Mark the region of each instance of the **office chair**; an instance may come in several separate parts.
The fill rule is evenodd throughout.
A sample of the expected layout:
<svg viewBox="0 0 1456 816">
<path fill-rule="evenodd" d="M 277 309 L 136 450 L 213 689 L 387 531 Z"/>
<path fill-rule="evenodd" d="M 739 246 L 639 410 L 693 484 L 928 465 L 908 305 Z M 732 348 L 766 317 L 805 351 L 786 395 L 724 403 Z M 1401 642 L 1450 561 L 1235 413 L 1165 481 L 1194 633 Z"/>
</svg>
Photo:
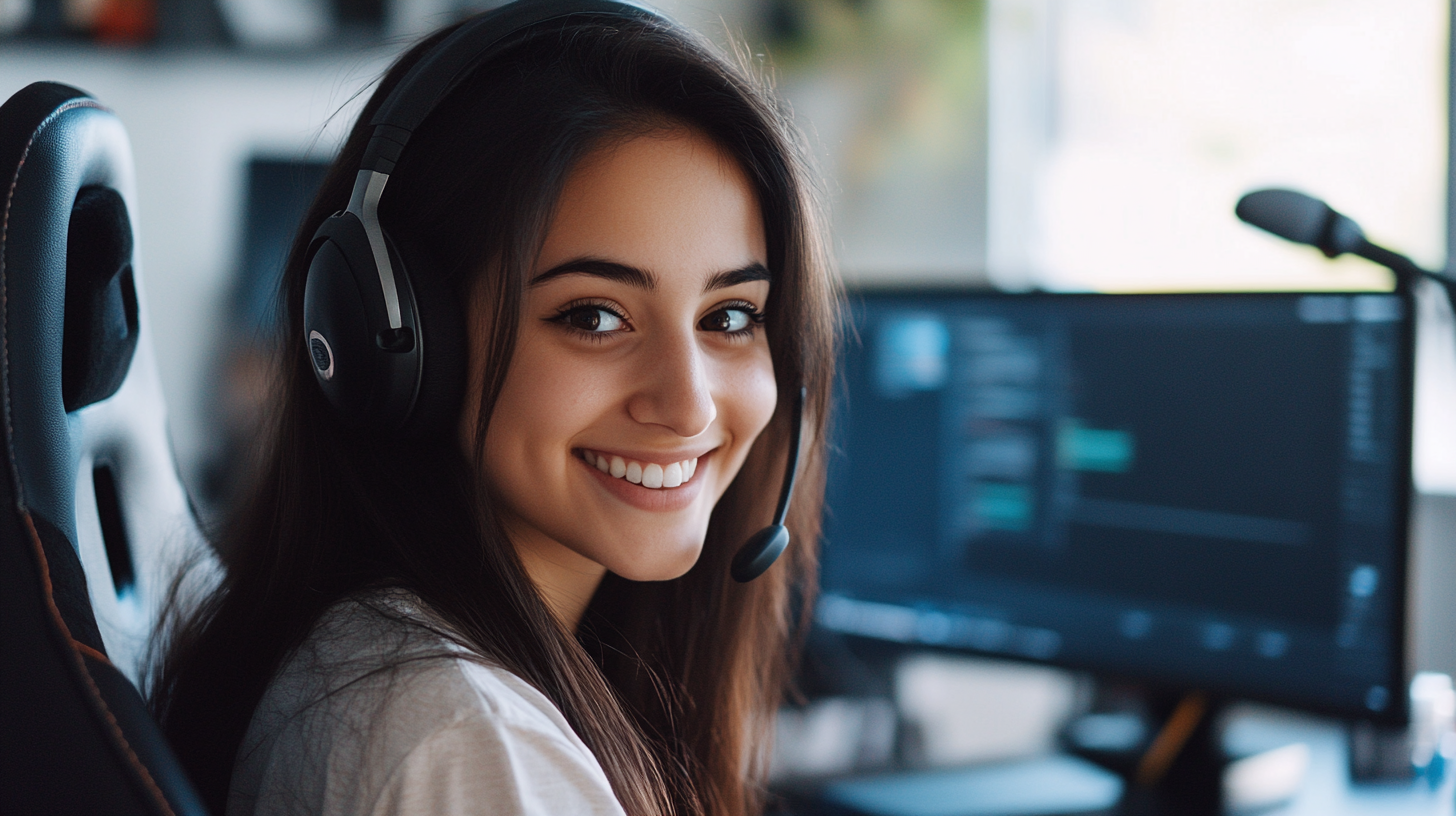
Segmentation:
<svg viewBox="0 0 1456 816">
<path fill-rule="evenodd" d="M 203 814 L 204 809 L 137 690 L 148 645 L 170 587 L 184 565 L 195 590 L 221 575 L 216 558 L 199 533 L 172 459 L 165 427 L 165 411 L 143 306 L 131 219 L 136 211 L 129 142 L 118 117 L 80 90 L 53 83 L 34 83 L 0 106 L 0 411 L 5 459 L 0 471 L 0 813 Z"/>
</svg>

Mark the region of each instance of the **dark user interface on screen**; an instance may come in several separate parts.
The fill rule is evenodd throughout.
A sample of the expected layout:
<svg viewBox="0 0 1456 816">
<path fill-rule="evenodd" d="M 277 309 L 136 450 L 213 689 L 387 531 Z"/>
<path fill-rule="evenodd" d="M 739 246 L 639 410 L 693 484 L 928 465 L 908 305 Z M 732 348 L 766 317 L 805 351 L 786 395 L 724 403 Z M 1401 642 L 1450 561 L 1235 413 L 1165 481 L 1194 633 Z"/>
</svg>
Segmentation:
<svg viewBox="0 0 1456 816">
<path fill-rule="evenodd" d="M 843 359 L 828 490 L 819 624 L 851 634 L 1027 658 L 1355 713 L 1393 711 L 1400 676 L 1405 524 L 1409 476 L 1410 354 L 1405 300 L 1386 294 L 1083 296 L 918 295 L 860 294 L 849 301 L 856 335 Z"/>
</svg>

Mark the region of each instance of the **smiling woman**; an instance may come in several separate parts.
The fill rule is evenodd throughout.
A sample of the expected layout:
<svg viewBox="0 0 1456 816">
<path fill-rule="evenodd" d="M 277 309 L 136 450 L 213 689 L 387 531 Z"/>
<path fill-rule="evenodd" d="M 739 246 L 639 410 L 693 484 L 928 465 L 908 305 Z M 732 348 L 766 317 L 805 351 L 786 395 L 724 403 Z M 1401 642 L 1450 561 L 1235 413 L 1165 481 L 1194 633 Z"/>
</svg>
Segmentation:
<svg viewBox="0 0 1456 816">
<path fill-rule="evenodd" d="M 220 593 L 182 619 L 152 698 L 167 731 L 212 807 L 226 813 L 749 813 L 759 811 L 771 718 L 787 675 L 789 637 L 811 597 L 823 467 L 821 451 L 835 339 L 834 284 L 797 138 L 769 95 L 694 36 L 651 14 L 594 0 L 528 0 L 491 15 L 589 6 L 510 28 L 404 137 L 389 130 L 398 157 L 380 161 L 377 123 L 397 87 L 410 103 L 416 66 L 449 59 L 446 29 L 407 53 L 380 83 L 303 225 L 285 274 L 277 412 L 256 484 L 222 535 L 230 573 Z M 389 265 L 344 279 L 348 297 L 377 298 L 388 269 L 399 323 L 378 334 L 380 360 L 422 359 L 402 416 L 371 422 L 331 390 L 352 364 L 336 334 L 305 328 L 330 227 L 346 207 L 367 225 L 376 201 Z M 799 388 L 804 387 L 802 488 L 787 522 L 795 543 L 781 563 L 747 585 L 728 577 L 735 549 L 770 519 L 787 461 Z"/>
<path fill-rule="evenodd" d="M 698 131 L 678 127 L 602 148 L 583 162 L 566 181 L 530 283 L 525 292 L 514 358 L 485 439 L 484 476 L 500 500 L 506 528 L 529 574 L 566 621 L 575 624 L 605 571 L 640 582 L 677 579 L 697 561 L 714 508 L 774 411 L 776 386 L 768 339 L 761 324 L 770 289 L 763 221 L 754 189 L 736 162 Z M 474 425 L 467 422 L 461 436 L 474 448 Z M 489 330 L 481 321 L 471 321 L 472 334 Z"/>
</svg>

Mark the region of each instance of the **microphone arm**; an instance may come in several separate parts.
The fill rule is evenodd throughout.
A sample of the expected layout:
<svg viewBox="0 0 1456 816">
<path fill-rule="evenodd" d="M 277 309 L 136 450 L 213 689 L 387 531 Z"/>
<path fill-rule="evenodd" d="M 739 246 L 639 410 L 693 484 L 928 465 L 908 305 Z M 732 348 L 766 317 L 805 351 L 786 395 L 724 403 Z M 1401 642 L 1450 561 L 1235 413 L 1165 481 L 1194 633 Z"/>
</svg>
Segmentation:
<svg viewBox="0 0 1456 816">
<path fill-rule="evenodd" d="M 1235 214 L 1243 221 L 1287 240 L 1319 248 L 1329 259 L 1351 253 L 1386 267 L 1395 274 L 1398 288 L 1411 288 L 1422 276 L 1440 285 L 1456 311 L 1456 280 L 1443 274 L 1424 269 L 1405 256 L 1369 241 L 1359 226 L 1350 218 L 1336 211 L 1323 201 L 1293 190 L 1283 189 L 1262 189 L 1243 195 L 1235 209 Z"/>
</svg>

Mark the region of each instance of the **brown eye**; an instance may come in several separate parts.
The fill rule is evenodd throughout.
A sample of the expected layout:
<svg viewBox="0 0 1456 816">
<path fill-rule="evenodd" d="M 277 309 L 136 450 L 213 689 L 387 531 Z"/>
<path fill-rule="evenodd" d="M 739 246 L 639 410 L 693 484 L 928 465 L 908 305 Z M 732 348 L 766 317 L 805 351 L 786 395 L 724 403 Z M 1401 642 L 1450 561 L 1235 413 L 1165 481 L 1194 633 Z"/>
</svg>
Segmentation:
<svg viewBox="0 0 1456 816">
<path fill-rule="evenodd" d="M 717 310 L 704 317 L 698 325 L 702 330 L 716 332 L 733 333 L 747 330 L 753 322 L 754 315 L 747 310 L 740 308 L 729 307 Z"/>
<path fill-rule="evenodd" d="M 623 326 L 624 322 L 621 316 L 605 308 L 596 306 L 584 306 L 570 309 L 563 317 L 563 322 L 575 329 L 587 332 L 602 333 L 620 330 Z"/>
</svg>

